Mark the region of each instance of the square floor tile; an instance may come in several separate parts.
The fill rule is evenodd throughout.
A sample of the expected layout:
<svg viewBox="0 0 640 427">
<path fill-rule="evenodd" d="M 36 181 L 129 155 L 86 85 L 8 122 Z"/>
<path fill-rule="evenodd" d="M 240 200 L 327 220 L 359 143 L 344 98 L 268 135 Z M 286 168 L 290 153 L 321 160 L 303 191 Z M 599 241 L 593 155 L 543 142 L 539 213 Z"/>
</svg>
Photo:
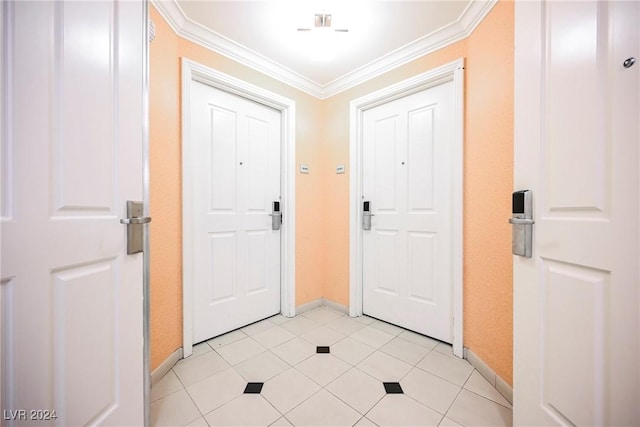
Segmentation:
<svg viewBox="0 0 640 427">
<path fill-rule="evenodd" d="M 405 331 L 405 329 L 389 323 L 379 320 L 375 319 L 369 326 L 373 327 L 382 331 L 390 334 L 396 336 Z"/>
<path fill-rule="evenodd" d="M 351 426 L 357 422 L 362 416 L 362 415 L 331 394 L 324 390 L 320 391 L 285 415 L 294 426 Z"/>
<path fill-rule="evenodd" d="M 322 386 L 327 385 L 339 376 L 346 372 L 351 366 L 345 362 L 330 354 L 315 354 L 297 365 L 295 368 Z"/>
<path fill-rule="evenodd" d="M 465 426 L 512 426 L 512 411 L 505 407 L 474 393 L 463 389 L 460 393 L 447 413 L 446 417 Z"/>
<path fill-rule="evenodd" d="M 186 427 L 209 427 L 209 425 L 205 420 L 203 417 L 199 417 L 199 418 L 195 420 L 188 424 L 187 425 Z"/>
<path fill-rule="evenodd" d="M 463 426 L 456 422 L 446 417 L 445 416 L 441 422 L 440 421 L 439 427 L 463 427 Z"/>
<path fill-rule="evenodd" d="M 166 375 L 159 380 L 152 386 L 151 391 L 151 395 L 150 397 L 152 402 L 167 396 L 176 392 L 184 388 L 184 387 L 174 372 L 171 369 Z"/>
<path fill-rule="evenodd" d="M 386 394 L 402 394 L 404 393 L 402 388 L 399 382 L 384 382 L 383 384 Z"/>
<path fill-rule="evenodd" d="M 315 354 L 315 346 L 309 342 L 300 338 L 295 338 L 270 350 L 291 365 L 295 365 L 299 363 L 314 354 Z"/>
<path fill-rule="evenodd" d="M 206 342 L 214 349 L 218 348 L 223 346 L 240 340 L 247 337 L 247 334 L 246 334 L 240 330 L 237 330 L 218 336 Z"/>
<path fill-rule="evenodd" d="M 176 374 L 182 383 L 186 386 L 202 380 L 228 368 L 229 364 L 221 357 L 217 353 L 212 351 L 199 356 L 191 356 L 183 360 L 181 364 L 176 364 L 173 369 Z"/>
<path fill-rule="evenodd" d="M 268 426 L 280 418 L 281 414 L 260 395 L 244 394 L 238 397 L 206 415 L 205 418 L 210 426 Z"/>
<path fill-rule="evenodd" d="M 442 354 L 446 355 L 450 357 L 457 357 L 453 354 L 453 350 L 452 345 L 444 343 L 438 343 L 434 350 L 437 351 Z"/>
<path fill-rule="evenodd" d="M 445 379 L 457 385 L 462 386 L 470 376 L 474 369 L 466 360 L 455 357 L 450 357 L 442 354 L 436 351 L 432 351 L 416 365 L 419 368 Z"/>
<path fill-rule="evenodd" d="M 334 330 L 324 326 L 321 326 L 310 331 L 302 335 L 301 338 L 302 338 L 317 346 L 319 345 L 324 346 L 329 346 L 334 344 L 344 338 L 344 335 Z"/>
<path fill-rule="evenodd" d="M 321 307 L 304 313 L 301 315 L 310 319 L 320 324 L 325 324 L 333 320 L 344 316 L 344 314 L 335 311 L 325 307 Z"/>
<path fill-rule="evenodd" d="M 437 426 L 441 419 L 442 415 L 423 405 L 403 394 L 387 394 L 366 416 L 376 424 L 382 426 Z"/>
<path fill-rule="evenodd" d="M 365 417 L 363 417 L 353 426 L 356 427 L 377 427 L 377 425 L 370 420 Z"/>
<path fill-rule="evenodd" d="M 187 387 L 187 391 L 195 403 L 202 414 L 206 414 L 242 394 L 246 385 L 246 380 L 236 373 L 234 369 L 231 368 L 192 385 Z"/>
<path fill-rule="evenodd" d="M 275 326 L 273 322 L 272 322 L 267 319 L 265 319 L 246 326 L 240 329 L 242 331 L 247 335 L 252 336 L 258 333 L 263 332 Z"/>
<path fill-rule="evenodd" d="M 432 350 L 425 347 L 400 338 L 395 338 L 383 346 L 380 350 L 381 351 L 395 357 L 413 366 L 414 366 Z"/>
<path fill-rule="evenodd" d="M 512 405 L 507 401 L 505 397 L 501 394 L 476 370 L 474 370 L 464 386 L 464 388 L 502 405 L 508 408 L 512 408 Z"/>
<path fill-rule="evenodd" d="M 429 349 L 434 349 L 439 343 L 439 341 L 433 339 L 423 335 L 410 331 L 405 331 L 398 335 L 398 337 L 426 347 Z"/>
<path fill-rule="evenodd" d="M 358 368 L 370 375 L 382 381 L 392 382 L 393 381 L 400 381 L 412 368 L 412 366 L 391 356 L 381 352 L 376 352 L 357 365 Z"/>
<path fill-rule="evenodd" d="M 268 318 L 269 322 L 270 321 L 276 324 L 276 325 L 280 325 L 286 322 L 291 320 L 293 318 L 288 318 L 280 314 Z"/>
<path fill-rule="evenodd" d="M 199 356 L 207 353 L 213 350 L 212 349 L 206 342 L 204 342 L 193 346 L 192 349 L 192 356 Z"/>
<path fill-rule="evenodd" d="M 366 325 L 358 321 L 353 318 L 346 316 L 341 317 L 337 318 L 326 324 L 327 327 L 333 329 L 342 334 L 346 336 L 350 335 L 358 331 L 366 326 Z"/>
<path fill-rule="evenodd" d="M 216 350 L 230 365 L 235 365 L 267 350 L 251 338 L 248 337 L 216 349 Z"/>
<path fill-rule="evenodd" d="M 354 333 L 350 337 L 377 349 L 381 347 L 385 344 L 393 339 L 394 335 L 388 333 L 380 330 L 371 326 L 366 326 L 366 327 Z"/>
<path fill-rule="evenodd" d="M 249 382 L 245 388 L 244 393 L 245 394 L 260 394 L 264 384 L 263 382 Z"/>
<path fill-rule="evenodd" d="M 319 390 L 320 388 L 316 383 L 295 369 L 292 368 L 266 382 L 263 388 L 261 395 L 267 399 L 280 413 L 285 414 L 305 400 Z"/>
<path fill-rule="evenodd" d="M 293 426 L 285 417 L 281 417 L 272 424 L 271 425 L 270 427 L 293 427 Z"/>
<path fill-rule="evenodd" d="M 462 388 L 453 384 L 441 378 L 417 368 L 415 368 L 400 381 L 402 385 L 406 395 L 411 397 L 421 403 L 442 414 L 445 414 Z"/>
<path fill-rule="evenodd" d="M 279 374 L 290 368 L 290 365 L 271 352 L 264 352 L 234 366 L 235 371 L 248 381 L 261 381 L 263 382 Z"/>
<path fill-rule="evenodd" d="M 375 351 L 375 349 L 359 341 L 350 338 L 346 338 L 331 346 L 333 354 L 343 360 L 352 365 L 356 365 L 359 363 Z"/>
<path fill-rule="evenodd" d="M 326 390 L 330 392 L 356 410 L 361 413 L 364 414 L 372 408 L 385 394 L 380 381 L 368 375 L 356 368 L 353 368 L 343 375 L 339 377 L 326 387 Z"/>
<path fill-rule="evenodd" d="M 304 334 L 320 326 L 320 324 L 310 319 L 303 316 L 298 316 L 293 319 L 281 325 L 284 328 L 293 334 L 297 336 Z"/>
<path fill-rule="evenodd" d="M 368 325 L 372 323 L 375 319 L 365 315 L 360 315 L 362 316 L 354 317 L 353 318 L 353 319 L 365 325 Z"/>
<path fill-rule="evenodd" d="M 184 426 L 200 417 L 200 412 L 185 390 L 181 390 L 177 392 L 154 402 L 150 406 L 150 424 L 153 426 Z"/>
<path fill-rule="evenodd" d="M 253 339 L 266 348 L 272 348 L 292 339 L 295 338 L 295 335 L 283 328 L 279 326 L 274 326 L 271 328 L 256 334 L 252 336 Z"/>
</svg>

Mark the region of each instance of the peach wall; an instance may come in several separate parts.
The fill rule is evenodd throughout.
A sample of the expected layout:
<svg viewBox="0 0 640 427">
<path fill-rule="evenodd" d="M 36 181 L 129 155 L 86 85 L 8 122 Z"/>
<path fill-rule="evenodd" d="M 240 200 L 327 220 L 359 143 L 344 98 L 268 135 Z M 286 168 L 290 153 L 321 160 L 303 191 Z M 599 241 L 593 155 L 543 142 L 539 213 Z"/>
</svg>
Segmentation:
<svg viewBox="0 0 640 427">
<path fill-rule="evenodd" d="M 513 186 L 514 8 L 513 2 L 499 2 L 467 41 L 468 47 L 466 93 L 465 156 L 464 277 L 464 337 L 465 345 L 491 367 L 508 383 L 512 385 L 513 355 L 513 315 L 511 230 L 507 220 L 511 214 L 511 194 Z"/>
<path fill-rule="evenodd" d="M 157 39 L 151 44 L 151 154 L 152 272 L 151 284 L 152 364 L 153 369 L 182 344 L 181 279 L 179 84 L 179 58 L 183 56 L 295 100 L 297 109 L 297 164 L 307 163 L 312 171 L 309 175 L 297 175 L 296 238 L 296 305 L 324 297 L 347 307 L 349 298 L 349 101 L 459 58 L 466 58 L 465 106 L 464 249 L 464 345 L 469 347 L 505 380 L 512 384 L 512 258 L 510 254 L 510 229 L 505 221 L 510 214 L 513 168 L 513 2 L 499 2 L 470 37 L 323 101 L 318 100 L 289 86 L 177 37 L 152 7 L 151 16 L 156 24 Z M 347 174 L 336 175 L 334 167 L 339 164 L 347 166 Z"/>
<path fill-rule="evenodd" d="M 153 219 L 150 225 L 150 280 L 151 368 L 154 369 L 174 351 L 182 345 L 182 288 L 181 247 L 180 169 L 180 124 L 178 120 L 180 103 L 178 90 L 179 72 L 177 59 L 178 45 L 178 38 L 170 28 L 157 14 L 154 8 L 150 6 L 150 16 L 156 25 L 156 37 L 150 46 L 150 213 Z"/>
<path fill-rule="evenodd" d="M 326 100 L 323 106 L 326 130 L 323 146 L 325 160 L 328 164 L 324 174 L 327 223 L 326 232 L 327 249 L 325 272 L 325 298 L 347 306 L 349 299 L 349 176 L 335 174 L 336 164 L 349 164 L 349 101 L 459 58 L 465 58 L 464 223 L 464 344 L 493 368 L 506 381 L 512 384 L 512 265 L 510 229 L 506 221 L 510 214 L 510 194 L 513 190 L 513 33 L 514 27 L 513 2 L 499 2 L 469 38 L 432 53 Z"/>
<path fill-rule="evenodd" d="M 180 58 L 185 57 L 294 100 L 296 104 L 296 164 L 304 163 L 310 166 L 311 174 L 297 175 L 296 182 L 296 306 L 322 297 L 324 284 L 323 264 L 317 261 L 323 256 L 325 246 L 322 223 L 322 212 L 316 207 L 321 206 L 323 192 L 321 176 L 322 155 L 320 151 L 321 101 L 274 79 L 178 37 L 154 8 L 150 6 L 150 17 L 156 25 L 156 38 L 150 45 L 150 209 L 153 219 L 150 230 L 151 252 L 151 368 L 155 369 L 174 351 L 182 346 L 182 262 L 181 199 Z"/>
</svg>

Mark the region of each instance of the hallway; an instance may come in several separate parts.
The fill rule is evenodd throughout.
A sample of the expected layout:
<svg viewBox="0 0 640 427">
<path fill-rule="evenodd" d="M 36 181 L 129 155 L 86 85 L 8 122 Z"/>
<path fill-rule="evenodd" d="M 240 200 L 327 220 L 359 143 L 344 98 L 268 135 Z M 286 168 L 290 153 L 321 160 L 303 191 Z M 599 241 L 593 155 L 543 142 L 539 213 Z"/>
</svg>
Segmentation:
<svg viewBox="0 0 640 427">
<path fill-rule="evenodd" d="M 171 425 L 320 426 L 372 426 L 376 425 L 437 426 L 511 425 L 512 411 L 509 402 L 466 361 L 453 357 L 450 346 L 369 317 L 352 318 L 324 306 L 290 319 L 278 315 L 194 346 L 194 355 L 180 362 L 152 387 L 151 422 L 154 426 Z M 265 383 L 251 394 L 246 390 L 248 382 Z M 391 384 L 385 393 L 385 382 L 398 382 L 402 393 Z M 329 346 L 329 354 L 316 352 L 323 346 Z"/>
</svg>

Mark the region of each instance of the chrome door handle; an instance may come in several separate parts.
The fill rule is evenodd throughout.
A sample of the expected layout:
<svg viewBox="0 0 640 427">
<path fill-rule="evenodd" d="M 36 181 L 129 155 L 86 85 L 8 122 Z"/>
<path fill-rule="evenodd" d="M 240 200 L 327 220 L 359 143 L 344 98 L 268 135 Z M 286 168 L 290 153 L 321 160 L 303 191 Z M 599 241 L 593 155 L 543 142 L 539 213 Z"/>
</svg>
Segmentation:
<svg viewBox="0 0 640 427">
<path fill-rule="evenodd" d="M 120 223 L 127 226 L 127 254 L 134 254 L 143 252 L 143 237 L 144 229 L 143 224 L 151 223 L 151 217 L 143 217 L 143 203 L 138 201 L 127 201 L 127 218 L 120 219 Z"/>
<path fill-rule="evenodd" d="M 510 218 L 508 221 L 510 224 L 519 225 L 530 225 L 535 224 L 535 221 L 532 219 L 511 218 Z"/>
<path fill-rule="evenodd" d="M 120 223 L 123 224 L 127 225 L 132 224 L 143 224 L 150 223 L 151 221 L 151 217 L 141 217 L 139 218 L 130 218 L 120 219 Z"/>
</svg>

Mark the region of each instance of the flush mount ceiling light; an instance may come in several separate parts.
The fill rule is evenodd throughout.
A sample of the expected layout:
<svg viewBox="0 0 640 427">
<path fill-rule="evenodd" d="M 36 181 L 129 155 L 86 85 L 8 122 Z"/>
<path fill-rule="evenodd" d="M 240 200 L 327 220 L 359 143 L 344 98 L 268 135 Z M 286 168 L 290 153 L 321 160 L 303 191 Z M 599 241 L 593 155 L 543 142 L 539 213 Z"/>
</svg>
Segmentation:
<svg viewBox="0 0 640 427">
<path fill-rule="evenodd" d="M 335 37 L 335 33 L 347 33 L 349 29 L 332 29 L 332 14 L 320 13 L 314 15 L 314 28 L 298 28 L 298 32 L 307 32 L 311 35 L 310 40 L 310 45 L 311 59 L 315 61 L 329 61 L 333 58 L 338 45 L 338 41 Z"/>
<path fill-rule="evenodd" d="M 314 19 L 314 28 L 331 28 L 332 20 L 332 14 L 318 13 L 320 14 L 315 14 Z M 298 28 L 298 31 L 304 32 L 313 30 L 310 28 Z M 348 29 L 334 29 L 335 32 L 348 32 Z"/>
</svg>

